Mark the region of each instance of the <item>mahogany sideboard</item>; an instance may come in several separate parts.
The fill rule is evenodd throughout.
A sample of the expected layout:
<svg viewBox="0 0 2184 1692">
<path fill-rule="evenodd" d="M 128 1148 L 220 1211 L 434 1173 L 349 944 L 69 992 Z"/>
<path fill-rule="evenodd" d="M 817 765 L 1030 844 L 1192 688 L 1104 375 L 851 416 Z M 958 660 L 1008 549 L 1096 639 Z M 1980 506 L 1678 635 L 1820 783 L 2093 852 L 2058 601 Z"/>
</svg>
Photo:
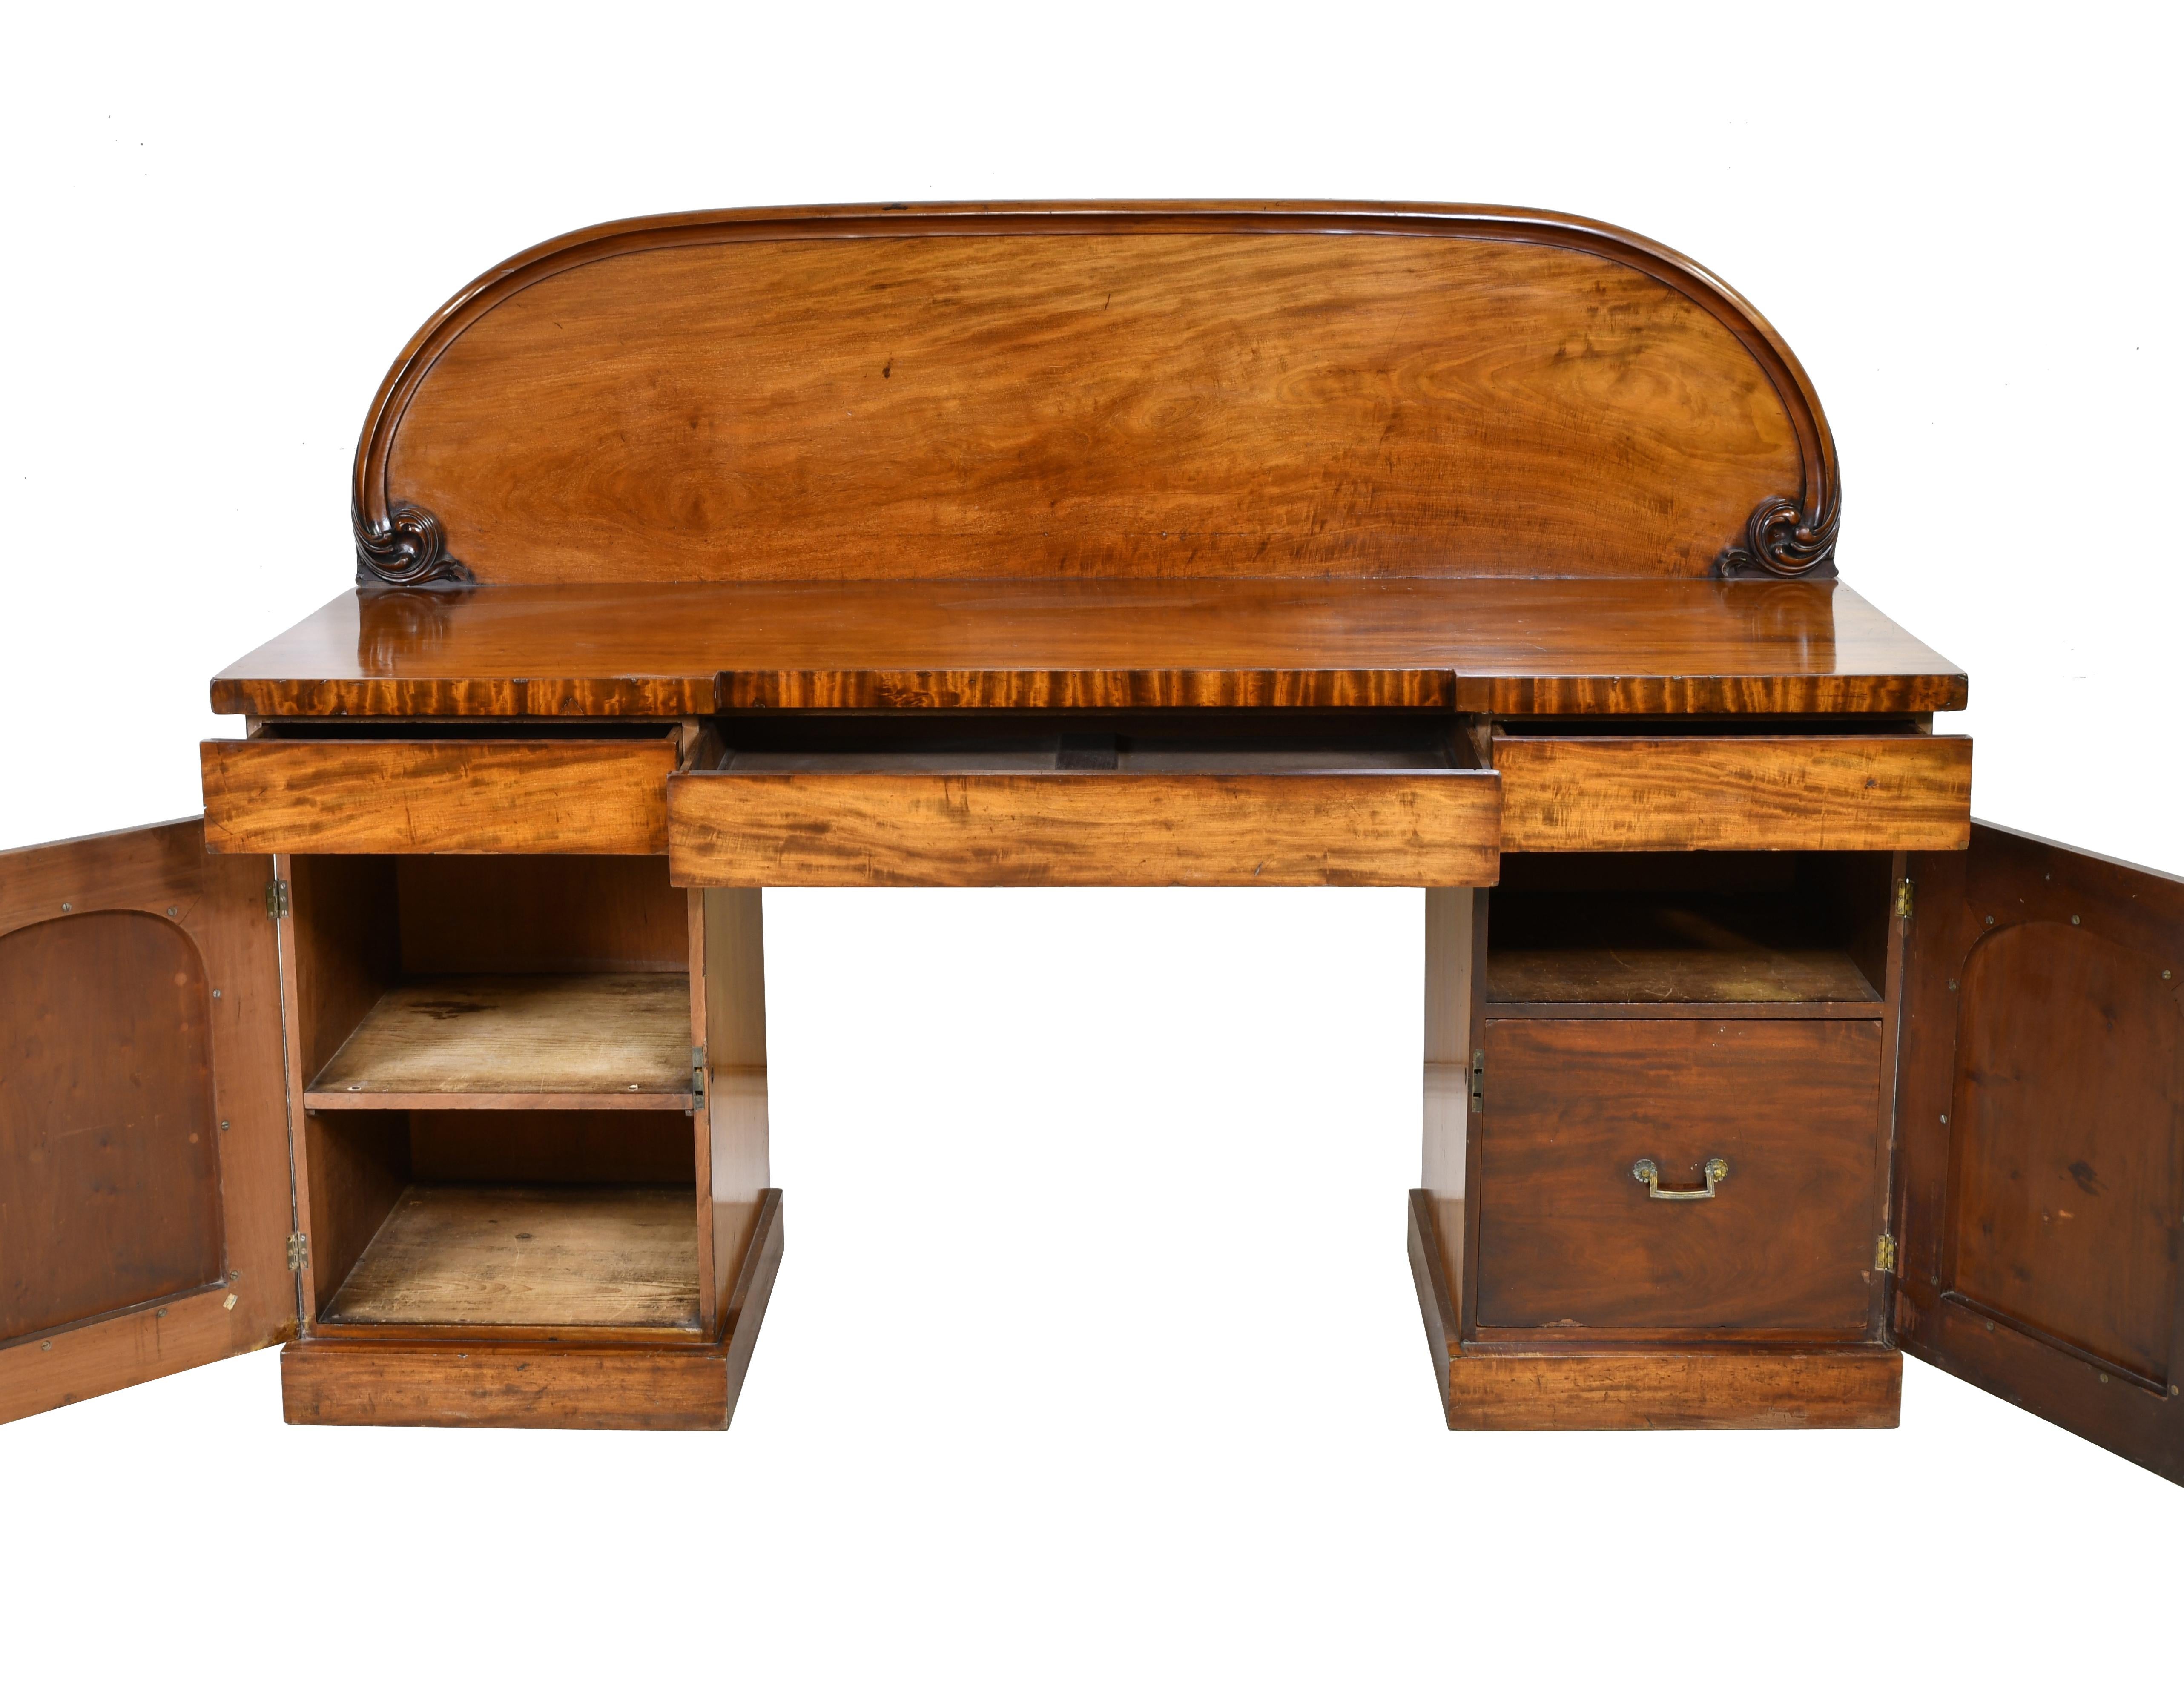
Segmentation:
<svg viewBox="0 0 2184 1692">
<path fill-rule="evenodd" d="M 2184 882 L 1970 821 L 1971 744 L 1935 726 L 1966 702 L 1966 676 L 1836 579 L 1841 472 L 1819 398 L 1780 336 L 1719 278 L 1657 243 L 1580 218 L 1486 207 L 1225 203 L 820 208 L 651 217 L 581 231 L 522 253 L 460 292 L 402 351 L 371 406 L 355 459 L 355 587 L 213 679 L 242 733 L 203 745 L 203 819 L 0 854 L 0 1417 L 20 1416 L 277 1340 L 292 1422 L 720 1428 L 730 1418 L 783 1245 L 782 1196 L 770 1186 L 761 888 L 860 886 L 1392 886 L 1424 888 L 1424 1160 L 1407 1231 L 1436 1393 L 1451 1428 L 1893 1426 L 1905 1350 L 2182 1481 Z"/>
</svg>

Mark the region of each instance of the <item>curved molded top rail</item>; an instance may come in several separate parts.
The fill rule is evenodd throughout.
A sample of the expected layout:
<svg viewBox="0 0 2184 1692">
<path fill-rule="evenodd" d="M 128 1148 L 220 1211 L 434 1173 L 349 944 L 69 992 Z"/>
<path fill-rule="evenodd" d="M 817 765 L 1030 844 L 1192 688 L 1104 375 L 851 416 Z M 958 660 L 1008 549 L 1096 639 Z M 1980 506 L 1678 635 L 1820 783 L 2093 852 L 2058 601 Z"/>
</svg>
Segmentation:
<svg viewBox="0 0 2184 1692">
<path fill-rule="evenodd" d="M 1584 219 L 1494 207 L 1218 203 L 894 206 L 718 211 L 634 220 L 575 232 L 516 256 L 462 290 L 417 333 L 382 383 L 358 449 L 353 498 L 363 584 L 1031 578 L 1831 576 L 1841 487 L 1831 432 L 1799 361 L 1762 316 L 1712 273 L 1653 242 Z"/>
</svg>

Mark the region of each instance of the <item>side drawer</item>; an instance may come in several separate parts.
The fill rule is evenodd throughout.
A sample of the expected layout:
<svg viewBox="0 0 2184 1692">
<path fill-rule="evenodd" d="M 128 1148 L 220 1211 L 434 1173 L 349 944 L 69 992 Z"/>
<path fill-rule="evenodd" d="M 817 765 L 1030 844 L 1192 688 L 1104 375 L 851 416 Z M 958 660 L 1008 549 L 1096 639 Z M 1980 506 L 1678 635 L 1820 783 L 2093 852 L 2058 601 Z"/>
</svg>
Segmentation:
<svg viewBox="0 0 2184 1692">
<path fill-rule="evenodd" d="M 1972 743 L 1968 737 L 1920 734 L 1641 736 L 1505 733 L 1497 730 L 1492 739 L 1492 762 L 1504 779 L 1502 848 L 1510 851 L 1643 850 L 1951 850 L 1968 845 Z"/>
<path fill-rule="evenodd" d="M 1483 1339 L 1490 1329 L 1548 1329 L 1566 1339 L 1579 1331 L 1765 1330 L 1852 1335 L 1869 1327 L 1883 1184 L 1879 1121 L 1882 1028 L 1875 1020 L 1509 1020 L 1486 1022 L 1479 1180 L 1477 1327 Z M 1650 1159 L 1662 1190 L 1703 1193 L 1712 1159 L 1727 1166 L 1711 1198 L 1658 1199 L 1632 1171 Z"/>
<path fill-rule="evenodd" d="M 1402 886 L 1491 885 L 1498 873 L 1499 781 L 1491 771 L 1456 769 L 1314 772 L 1077 771 L 726 770 L 678 775 L 668 785 L 670 873 L 678 886 L 854 886 L 1301 885 Z"/>
<path fill-rule="evenodd" d="M 248 739 L 205 741 L 200 749 L 207 845 L 213 853 L 437 854 L 540 853 L 657 854 L 666 850 L 666 786 L 680 758 L 680 731 L 674 726 L 630 725 L 567 735 L 515 724 L 501 733 L 468 725 L 443 736 L 423 732 L 298 734 L 272 727 Z"/>
</svg>

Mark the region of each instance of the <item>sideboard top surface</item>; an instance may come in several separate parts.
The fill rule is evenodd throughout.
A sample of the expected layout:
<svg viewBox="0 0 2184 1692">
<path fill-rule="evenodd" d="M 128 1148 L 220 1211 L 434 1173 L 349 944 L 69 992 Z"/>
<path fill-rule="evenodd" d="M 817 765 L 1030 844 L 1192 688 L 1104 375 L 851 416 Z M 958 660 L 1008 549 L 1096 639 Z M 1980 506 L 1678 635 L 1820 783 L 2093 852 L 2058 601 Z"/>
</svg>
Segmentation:
<svg viewBox="0 0 2184 1692">
<path fill-rule="evenodd" d="M 259 715 L 684 715 L 745 709 L 1402 707 L 1507 713 L 1923 712 L 1963 707 L 1965 675 L 1844 585 L 1828 581 L 1015 581 L 588 585 L 346 593 L 214 679 L 213 709 Z"/>
</svg>

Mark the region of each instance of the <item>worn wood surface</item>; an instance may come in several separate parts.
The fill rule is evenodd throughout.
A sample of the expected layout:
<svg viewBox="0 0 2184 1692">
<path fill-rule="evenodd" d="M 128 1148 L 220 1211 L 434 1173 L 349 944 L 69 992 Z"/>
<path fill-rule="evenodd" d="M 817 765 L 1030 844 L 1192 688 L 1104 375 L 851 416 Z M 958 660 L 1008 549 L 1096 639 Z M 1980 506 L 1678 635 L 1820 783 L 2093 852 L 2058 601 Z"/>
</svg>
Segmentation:
<svg viewBox="0 0 2184 1692">
<path fill-rule="evenodd" d="M 1841 583 L 1501 580 L 1014 582 L 980 582 L 627 583 L 346 594 L 224 671 L 211 684 L 214 710 L 264 715 L 670 715 L 750 709 L 1432 708 L 1502 713 L 1928 712 L 1964 706 L 1964 674 Z"/>
<path fill-rule="evenodd" d="M 1485 1022 L 1485 1110 L 1481 1119 L 1477 1320 L 1479 1328 L 1805 1330 L 1852 1336 L 1867 1329 L 1884 1190 L 1886 1149 L 1876 1135 L 1881 1032 L 1873 1021 L 1556 1021 L 1493 1019 Z M 1665 1188 L 1702 1188 L 1707 1160 L 1724 1157 L 1730 1172 L 1712 1199 L 1654 1199 L 1630 1172 L 1639 1158 L 1652 1159 Z"/>
<path fill-rule="evenodd" d="M 1503 844 L 1508 851 L 1808 849 L 1835 851 L 1955 849 L 1969 838 L 1972 743 L 1958 736 L 1711 737 L 1517 737 L 1496 734 L 1493 759 L 1504 780 Z"/>
<path fill-rule="evenodd" d="M 409 1187 L 320 1317 L 320 1324 L 591 1326 L 695 1327 L 699 1317 L 695 1222 L 687 1188 L 677 1187 L 528 1187 L 415 1184 Z"/>
<path fill-rule="evenodd" d="M 1786 498 L 1832 535 L 1836 504 L 1833 442 L 1797 360 L 1747 303 L 1679 254 L 1585 220 L 1478 207 L 1220 205 L 818 209 L 703 214 L 578 232 L 522 256 L 460 294 L 397 361 L 359 448 L 357 508 L 367 549 L 386 547 L 404 506 L 431 513 L 446 549 L 481 582 L 1050 576 L 1708 575 L 1764 501 Z"/>
<path fill-rule="evenodd" d="M 281 1354 L 285 1418 L 294 1424 L 722 1429 L 728 1425 L 749 1366 L 781 1256 L 783 1238 L 777 1192 L 761 1205 L 760 1225 L 735 1282 L 727 1334 L 711 1344 L 588 1345 L 563 1339 L 507 1343 L 485 1334 L 436 1342 L 312 1336 L 291 1344 Z"/>
<path fill-rule="evenodd" d="M 276 936 L 261 903 L 271 862 L 263 858 L 206 859 L 197 821 L 0 853 L 0 1422 L 25 1416 L 268 1344 L 293 1330 L 296 1306 L 284 1244 L 291 1226 Z"/>
<path fill-rule="evenodd" d="M 1486 993 L 1493 1004 L 1577 1001 L 1630 1005 L 1835 1001 L 1866 1007 L 1866 1014 L 1878 1016 L 1881 993 L 1841 943 L 1830 943 L 1825 913 L 1812 911 L 1791 897 L 1501 889 L 1492 893 L 1493 938 L 1489 954 Z"/>
<path fill-rule="evenodd" d="M 2184 1483 L 2184 1303 L 2177 1285 L 2184 1203 L 2184 880 L 1981 825 L 1967 854 L 1914 855 L 1908 871 L 1916 888 L 1903 1028 L 1897 1204 L 1902 1245 L 1893 1324 L 1905 1349 L 2161 1474 Z"/>
<path fill-rule="evenodd" d="M 413 1108 L 655 1109 L 689 1105 L 691 1092 L 688 977 L 654 972 L 558 976 L 457 976 L 404 982 L 385 993 L 306 1089 L 305 1104 L 314 1110 Z"/>
<path fill-rule="evenodd" d="M 664 847 L 664 783 L 680 755 L 674 739 L 642 741 L 294 741 L 260 738 L 200 743 L 209 848 L 215 852 L 345 853 L 659 853 Z"/>
<path fill-rule="evenodd" d="M 1486 884 L 1495 877 L 1496 797 L 1490 774 L 1458 771 L 1329 775 L 1145 775 L 1067 771 L 1005 775 L 730 772 L 680 775 L 670 785 L 670 860 L 677 882 L 698 886 L 1350 885 L 1391 886 Z"/>
</svg>

